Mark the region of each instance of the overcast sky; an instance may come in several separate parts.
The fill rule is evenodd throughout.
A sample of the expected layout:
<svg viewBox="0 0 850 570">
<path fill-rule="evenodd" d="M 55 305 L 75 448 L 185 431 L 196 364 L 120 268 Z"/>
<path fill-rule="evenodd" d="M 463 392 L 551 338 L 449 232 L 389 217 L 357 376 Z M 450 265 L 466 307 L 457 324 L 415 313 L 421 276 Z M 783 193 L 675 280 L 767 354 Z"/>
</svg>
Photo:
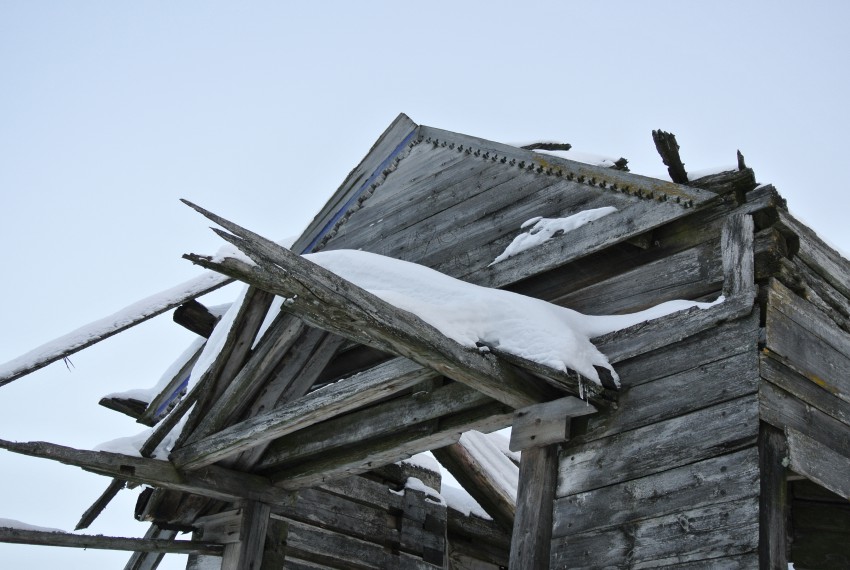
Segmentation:
<svg viewBox="0 0 850 570">
<path fill-rule="evenodd" d="M 221 245 L 201 218 L 177 201 L 183 196 L 274 239 L 299 232 L 400 111 L 420 123 L 503 142 L 555 137 L 585 152 L 627 157 L 634 172 L 667 177 L 651 141 L 652 128 L 676 133 L 687 169 L 733 164 L 739 148 L 761 182 L 775 183 L 793 210 L 832 242 L 850 251 L 850 231 L 846 219 L 850 196 L 841 181 L 850 119 L 847 74 L 849 4 L 845 2 L 395 2 L 0 2 L 0 242 L 3 246 L 0 363 L 137 300 L 197 275 L 199 270 L 179 257 L 185 252 L 212 253 Z M 162 317 L 71 358 L 73 369 L 60 362 L 0 389 L 0 439 L 40 439 L 82 447 L 141 431 L 132 420 L 96 405 L 105 393 L 152 385 L 193 336 Z M 72 468 L 0 452 L 0 516 L 68 530 L 109 481 Z M 121 568 L 128 554 L 0 545 L 0 566 L 41 568 L 60 560 L 65 568 Z M 131 521 L 135 492 L 124 490 L 90 532 L 140 535 L 147 527 Z M 184 559 L 176 556 L 160 568 L 183 568 Z M 234 296 L 233 290 L 217 295 L 215 302 Z"/>
</svg>

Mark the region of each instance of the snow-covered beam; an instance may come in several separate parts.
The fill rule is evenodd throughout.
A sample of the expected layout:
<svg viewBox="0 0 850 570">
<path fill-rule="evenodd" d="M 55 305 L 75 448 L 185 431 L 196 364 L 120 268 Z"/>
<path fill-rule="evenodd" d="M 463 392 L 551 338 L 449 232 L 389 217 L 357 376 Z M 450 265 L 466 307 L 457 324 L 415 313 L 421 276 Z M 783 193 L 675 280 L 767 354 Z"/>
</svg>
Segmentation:
<svg viewBox="0 0 850 570">
<path fill-rule="evenodd" d="M 79 548 L 85 548 L 142 552 L 195 554 L 202 555 L 223 556 L 224 546 L 216 543 L 178 540 L 114 537 L 99 535 L 82 535 L 55 531 L 35 530 L 0 526 L 0 542 L 8 543 Z"/>
<path fill-rule="evenodd" d="M 415 315 L 396 307 L 346 280 L 275 243 L 195 205 L 186 203 L 228 231 L 213 230 L 252 259 L 253 263 L 230 257 L 219 259 L 191 254 L 184 257 L 204 267 L 212 269 L 288 299 L 285 309 L 296 314 L 310 324 L 372 347 L 406 357 L 443 375 L 468 385 L 495 399 L 517 408 L 552 399 L 554 394 L 547 386 L 491 354 L 481 353 L 447 337 Z"/>
<path fill-rule="evenodd" d="M 211 466 L 189 473 L 180 473 L 170 462 L 115 453 L 82 450 L 46 442 L 15 442 L 0 440 L 0 448 L 16 453 L 53 460 L 104 475 L 163 488 L 200 495 L 220 500 L 231 501 L 245 499 L 258 500 L 271 504 L 290 503 L 293 495 L 286 491 L 271 485 L 268 479 L 260 476 L 238 472 L 216 466 Z"/>
</svg>

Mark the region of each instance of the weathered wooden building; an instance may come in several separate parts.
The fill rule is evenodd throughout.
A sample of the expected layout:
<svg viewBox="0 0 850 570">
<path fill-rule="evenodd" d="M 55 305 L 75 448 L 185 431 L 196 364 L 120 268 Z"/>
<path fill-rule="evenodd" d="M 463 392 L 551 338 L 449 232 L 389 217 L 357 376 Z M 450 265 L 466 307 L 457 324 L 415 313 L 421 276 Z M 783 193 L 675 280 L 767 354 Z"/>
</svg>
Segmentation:
<svg viewBox="0 0 850 570">
<path fill-rule="evenodd" d="M 723 302 L 670 314 L 592 339 L 619 375 L 620 386 L 602 369 L 600 383 L 490 346 L 464 347 L 418 319 L 252 232 L 198 208 L 224 229 L 219 234 L 251 258 L 188 256 L 192 261 L 251 285 L 221 320 L 192 299 L 225 282 L 211 277 L 138 316 L 133 323 L 176 307 L 175 320 L 209 340 L 175 370 L 172 381 L 150 403 L 114 397 L 101 402 L 154 427 L 139 456 L 71 449 L 43 442 L 1 442 L 5 449 L 60 461 L 112 477 L 109 487 L 80 523 L 84 527 L 125 484 L 147 483 L 135 516 L 153 523 L 147 539 L 113 539 L 0 528 L 3 541 L 116 548 L 136 551 L 126 568 L 155 568 L 163 552 L 192 552 L 189 568 L 461 568 L 669 568 L 783 568 L 848 568 L 850 556 L 850 264 L 791 215 L 773 186 L 759 185 L 740 157 L 737 169 L 689 181 L 671 139 L 657 132 L 656 141 L 676 183 L 647 178 L 624 171 L 624 161 L 599 166 L 415 124 L 402 115 L 388 128 L 290 250 L 297 252 L 360 249 L 424 265 L 464 281 L 523 294 L 589 314 L 630 314 L 674 299 Z M 608 205 L 617 211 L 493 264 L 531 217 L 559 218 Z M 407 458 L 430 449 L 490 516 L 459 510 L 440 496 L 439 473 Z M 517 471 L 510 454 L 482 435 L 459 439 L 467 431 L 489 432 L 514 424 L 511 447 L 522 452 Z M 87 345 L 78 342 L 55 354 L 5 371 L 3 384 Z M 168 461 L 150 458 L 169 433 L 179 433 Z M 519 479 L 515 497 L 499 478 L 514 468 Z M 192 531 L 192 540 L 173 540 L 179 531 Z"/>
</svg>

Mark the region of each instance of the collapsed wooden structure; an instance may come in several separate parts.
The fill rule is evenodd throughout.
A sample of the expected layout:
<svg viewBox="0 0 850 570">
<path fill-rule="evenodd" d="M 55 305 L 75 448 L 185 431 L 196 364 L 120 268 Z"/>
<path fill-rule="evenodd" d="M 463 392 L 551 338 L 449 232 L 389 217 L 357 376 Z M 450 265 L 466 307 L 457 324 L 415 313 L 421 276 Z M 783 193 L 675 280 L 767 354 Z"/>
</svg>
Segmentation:
<svg viewBox="0 0 850 570">
<path fill-rule="evenodd" d="M 601 385 L 490 346 L 481 351 L 462 346 L 418 319 L 235 223 L 193 206 L 224 229 L 218 233 L 252 259 L 187 255 L 192 261 L 250 286 L 222 320 L 192 299 L 226 281 L 215 277 L 138 318 L 179 306 L 174 319 L 219 346 L 187 394 L 183 386 L 204 349 L 185 361 L 164 391 L 149 403 L 114 397 L 101 402 L 154 428 L 139 456 L 71 449 L 43 442 L 0 442 L 6 450 L 53 459 L 111 477 L 110 486 L 80 521 L 84 528 L 125 484 L 146 484 L 135 515 L 152 523 L 146 539 L 116 539 L 0 528 L 2 541 L 134 550 L 128 569 L 155 568 L 164 552 L 190 552 L 189 568 L 599 568 L 603 567 L 756 568 L 846 568 L 850 561 L 847 541 L 850 447 L 850 264 L 789 214 L 774 187 L 759 184 L 740 156 L 738 169 L 690 181 L 667 134 L 654 135 L 675 184 L 622 171 L 624 160 L 608 168 L 419 125 L 402 115 L 391 125 L 290 250 L 361 249 L 426 265 L 459 279 L 521 293 L 590 314 L 628 314 L 672 299 L 725 300 L 710 308 L 681 311 L 592 340 L 620 374 L 620 387 L 603 374 Z M 618 211 L 493 265 L 526 220 L 538 216 L 557 218 L 603 205 Z M 490 516 L 457 510 L 440 496 L 440 474 L 406 458 L 430 449 Z M 512 449 L 522 451 L 518 467 L 491 439 L 463 440 L 465 432 L 489 432 L 512 425 Z M 151 457 L 180 421 L 186 422 L 167 462 Z M 501 461 L 517 472 L 516 495 L 506 491 L 492 465 Z M 48 357 L 0 378 L 0 385 L 49 362 Z M 193 531 L 193 540 L 173 540 L 179 531 Z"/>
</svg>

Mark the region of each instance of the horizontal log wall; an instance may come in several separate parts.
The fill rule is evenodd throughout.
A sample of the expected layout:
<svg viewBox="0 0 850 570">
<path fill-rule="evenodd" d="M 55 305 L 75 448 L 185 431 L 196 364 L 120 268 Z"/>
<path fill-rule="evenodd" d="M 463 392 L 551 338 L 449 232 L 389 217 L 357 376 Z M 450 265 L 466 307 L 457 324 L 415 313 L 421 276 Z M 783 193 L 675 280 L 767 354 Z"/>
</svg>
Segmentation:
<svg viewBox="0 0 850 570">
<path fill-rule="evenodd" d="M 758 565 L 759 518 L 758 405 L 758 314 L 749 317 L 729 322 L 658 350 L 617 364 L 623 385 L 618 410 L 590 417 L 586 432 L 570 441 L 562 450 L 554 520 L 551 568 L 646 567 L 706 567 L 752 568 Z"/>
</svg>

